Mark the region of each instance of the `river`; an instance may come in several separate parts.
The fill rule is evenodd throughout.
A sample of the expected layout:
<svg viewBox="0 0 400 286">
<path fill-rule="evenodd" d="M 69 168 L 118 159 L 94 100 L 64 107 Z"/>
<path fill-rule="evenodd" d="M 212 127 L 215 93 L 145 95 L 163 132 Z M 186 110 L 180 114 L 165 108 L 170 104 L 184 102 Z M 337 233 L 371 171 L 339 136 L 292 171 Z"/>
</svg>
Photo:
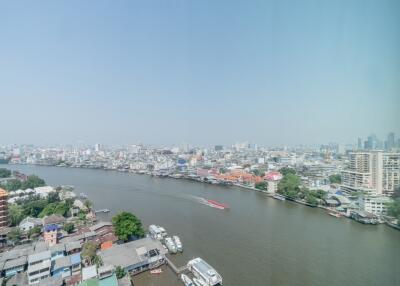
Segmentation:
<svg viewBox="0 0 400 286">
<path fill-rule="evenodd" d="M 375 226 L 363 225 L 347 219 L 331 217 L 322 210 L 309 207 L 290 202 L 282 202 L 265 196 L 264 194 L 235 187 L 223 187 L 182 180 L 156 178 L 145 175 L 138 175 L 111 171 L 20 165 L 1 166 L 28 174 L 36 174 L 45 179 L 49 185 L 74 185 L 77 193 L 84 192 L 94 203 L 96 209 L 107 208 L 114 213 L 123 210 L 132 211 L 140 218 L 146 227 L 150 224 L 156 224 L 164 226 L 170 234 L 180 235 L 185 250 L 183 254 L 174 256 L 178 265 L 182 265 L 189 259 L 199 256 L 206 260 L 223 276 L 224 284 L 229 286 L 250 285 L 296 285 L 300 286 L 327 285 L 350 285 L 354 286 L 383 285 L 400 285 L 400 232 L 383 225 Z M 194 197 L 201 197 L 229 204 L 232 208 L 228 211 L 215 209 L 198 203 Z"/>
</svg>

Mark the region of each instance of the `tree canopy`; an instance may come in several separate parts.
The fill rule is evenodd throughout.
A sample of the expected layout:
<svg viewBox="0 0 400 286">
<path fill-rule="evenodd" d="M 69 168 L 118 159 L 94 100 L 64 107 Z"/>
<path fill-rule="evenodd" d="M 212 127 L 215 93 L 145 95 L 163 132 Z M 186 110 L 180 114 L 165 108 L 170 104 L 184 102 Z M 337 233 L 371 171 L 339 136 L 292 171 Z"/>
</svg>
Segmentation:
<svg viewBox="0 0 400 286">
<path fill-rule="evenodd" d="M 0 168 L 0 178 L 7 178 L 11 176 L 11 171 L 5 168 Z"/>
<path fill-rule="evenodd" d="M 284 168 L 279 169 L 279 172 L 284 176 L 290 174 L 295 175 L 296 173 L 296 171 L 292 168 L 286 167 L 282 167 Z"/>
<path fill-rule="evenodd" d="M 299 177 L 289 172 L 285 175 L 284 175 L 282 179 L 278 184 L 278 192 L 286 196 L 291 198 L 295 198 L 297 197 L 297 193 L 300 191 L 299 187 L 301 182 Z"/>
<path fill-rule="evenodd" d="M 140 220 L 133 214 L 129 212 L 121 212 L 112 218 L 113 226 L 114 224 L 114 229 L 116 234 L 120 240 L 127 241 L 133 237 L 135 238 L 139 238 L 144 237 L 145 233 Z"/>
<path fill-rule="evenodd" d="M 339 174 L 335 174 L 330 176 L 329 175 L 329 179 L 330 183 L 335 184 L 340 184 L 341 182 L 341 175 Z"/>
</svg>

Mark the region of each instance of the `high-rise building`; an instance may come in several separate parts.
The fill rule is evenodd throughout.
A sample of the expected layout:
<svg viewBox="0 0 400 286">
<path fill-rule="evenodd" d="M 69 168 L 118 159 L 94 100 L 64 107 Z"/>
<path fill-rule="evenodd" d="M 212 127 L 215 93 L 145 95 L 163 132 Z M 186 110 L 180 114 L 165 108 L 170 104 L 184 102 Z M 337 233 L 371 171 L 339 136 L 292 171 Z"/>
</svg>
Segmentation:
<svg viewBox="0 0 400 286">
<path fill-rule="evenodd" d="M 349 154 L 350 158 L 350 163 L 348 169 L 342 171 L 342 188 L 349 191 L 361 191 L 367 193 L 391 195 L 396 187 L 400 185 L 400 153 L 392 153 L 375 150 L 377 151 L 359 152 L 353 152 Z"/>
<path fill-rule="evenodd" d="M 357 147 L 358 150 L 362 150 L 363 148 L 362 143 L 362 139 L 360 138 L 358 138 L 358 142 Z"/>
<path fill-rule="evenodd" d="M 8 226 L 8 209 L 7 205 L 8 193 L 4 190 L 0 188 L 0 228 Z"/>
<path fill-rule="evenodd" d="M 386 143 L 386 148 L 387 150 L 391 150 L 396 147 L 395 144 L 395 134 L 392 132 L 391 131 L 388 135 Z"/>
</svg>

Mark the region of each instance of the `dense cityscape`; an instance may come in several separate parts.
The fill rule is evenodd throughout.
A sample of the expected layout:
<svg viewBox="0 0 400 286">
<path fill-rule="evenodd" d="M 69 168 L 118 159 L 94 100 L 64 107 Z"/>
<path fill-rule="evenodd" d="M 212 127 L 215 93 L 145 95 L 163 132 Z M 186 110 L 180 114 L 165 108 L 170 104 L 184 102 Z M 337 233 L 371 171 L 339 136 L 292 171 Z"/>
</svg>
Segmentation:
<svg viewBox="0 0 400 286">
<path fill-rule="evenodd" d="M 216 145 L 212 148 L 193 147 L 187 144 L 170 148 L 156 148 L 143 145 L 133 145 L 126 147 L 111 148 L 98 144 L 91 146 L 36 147 L 32 145 L 0 146 L 0 159 L 5 168 L 0 169 L 0 178 L 2 214 L 0 224 L 2 228 L 2 247 L 8 250 L 1 256 L 3 280 L 14 284 L 65 285 L 88 285 L 89 281 L 98 281 L 99 285 L 103 283 L 116 283 L 118 277 L 118 285 L 129 285 L 130 280 L 126 274 L 136 275 L 147 270 L 162 272 L 160 266 L 166 263 L 178 274 L 184 271 L 173 264 L 165 254 L 177 252 L 176 245 L 182 245 L 178 237 L 174 236 L 175 242 L 168 237 L 164 228 L 153 225 L 149 227 L 149 236 L 145 238 L 145 232 L 139 219 L 129 212 L 123 212 L 113 217 L 112 222 L 98 222 L 96 214 L 110 211 L 106 209 L 97 211 L 84 193 L 75 194 L 72 186 L 47 186 L 42 179 L 34 175 L 28 176 L 20 172 L 7 170 L 6 166 L 31 165 L 42 165 L 55 167 L 100 169 L 182 180 L 190 180 L 205 184 L 232 186 L 259 192 L 279 201 L 288 201 L 322 209 L 335 218 L 349 218 L 363 224 L 382 224 L 400 230 L 400 140 L 395 141 L 395 133 L 390 133 L 383 142 L 372 134 L 364 142 L 359 138 L 357 144 L 342 145 L 333 143 L 317 147 L 273 148 L 260 147 L 251 143 L 237 143 L 229 147 Z M 121 259 L 124 251 L 138 250 L 139 245 L 146 245 L 154 253 L 149 257 L 145 256 L 139 261 L 129 257 Z M 210 200 L 203 200 L 205 204 L 220 209 L 229 209 L 228 205 Z M 196 284 L 203 285 L 215 285 L 208 281 L 209 277 L 195 278 Z M 135 227 L 130 230 L 120 221 L 130 221 Z M 185 269 L 197 261 L 191 261 Z M 187 276 L 181 274 L 185 283 Z"/>
<path fill-rule="evenodd" d="M 6 1 L 0 5 L 0 106 L 3 123 L 0 128 L 0 286 L 344 286 L 400 285 L 400 128 L 399 122 L 400 92 L 400 0 L 367 1 L 274 1 L 227 1 L 136 0 L 124 1 L 43 1 Z"/>
</svg>

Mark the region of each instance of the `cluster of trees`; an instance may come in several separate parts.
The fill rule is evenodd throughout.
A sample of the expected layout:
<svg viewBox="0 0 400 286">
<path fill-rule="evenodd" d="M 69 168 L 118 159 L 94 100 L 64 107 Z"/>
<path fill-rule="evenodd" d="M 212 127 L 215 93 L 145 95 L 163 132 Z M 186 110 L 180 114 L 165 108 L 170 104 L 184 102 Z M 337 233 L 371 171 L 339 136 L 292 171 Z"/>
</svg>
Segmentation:
<svg viewBox="0 0 400 286">
<path fill-rule="evenodd" d="M 18 201 L 17 204 L 13 204 L 9 206 L 9 218 L 11 226 L 16 226 L 25 218 L 29 216 L 32 217 L 43 217 L 48 215 L 57 214 L 67 217 L 72 206 L 74 201 L 73 199 L 68 199 L 64 201 L 60 201 L 58 193 L 54 192 L 49 194 L 47 198 L 41 198 L 38 196 L 30 196 L 29 198 Z"/>
<path fill-rule="evenodd" d="M 112 218 L 112 221 L 114 228 L 115 233 L 119 239 L 126 242 L 127 241 L 133 239 L 141 238 L 145 236 L 145 232 L 142 225 L 141 221 L 133 214 L 128 212 L 121 212 Z"/>
<path fill-rule="evenodd" d="M 5 168 L 0 168 L 0 178 L 9 178 L 11 175 L 11 171 Z"/>
<path fill-rule="evenodd" d="M 268 183 L 266 182 L 259 182 L 255 184 L 255 188 L 262 190 L 266 190 L 268 186 Z"/>
<path fill-rule="evenodd" d="M 320 190 L 314 191 L 310 191 L 309 189 L 301 187 L 301 180 L 299 176 L 297 176 L 295 170 L 290 168 L 283 168 L 279 170 L 283 175 L 282 179 L 278 185 L 278 193 L 279 193 L 289 198 L 294 199 L 300 199 L 305 200 L 305 202 L 311 205 L 318 205 L 319 200 L 324 199 L 326 195 L 325 191 Z"/>
<path fill-rule="evenodd" d="M 44 180 L 35 175 L 31 175 L 29 176 L 28 176 L 26 181 L 22 181 L 17 179 L 14 179 L 7 181 L 7 183 L 1 185 L 0 187 L 8 191 L 13 191 L 21 189 L 24 190 L 30 188 L 32 189 L 38 187 L 45 186 L 46 184 Z"/>
<path fill-rule="evenodd" d="M 329 180 L 331 184 L 340 184 L 342 180 L 341 177 L 341 175 L 339 174 L 335 174 L 330 176 L 329 175 Z"/>
</svg>

